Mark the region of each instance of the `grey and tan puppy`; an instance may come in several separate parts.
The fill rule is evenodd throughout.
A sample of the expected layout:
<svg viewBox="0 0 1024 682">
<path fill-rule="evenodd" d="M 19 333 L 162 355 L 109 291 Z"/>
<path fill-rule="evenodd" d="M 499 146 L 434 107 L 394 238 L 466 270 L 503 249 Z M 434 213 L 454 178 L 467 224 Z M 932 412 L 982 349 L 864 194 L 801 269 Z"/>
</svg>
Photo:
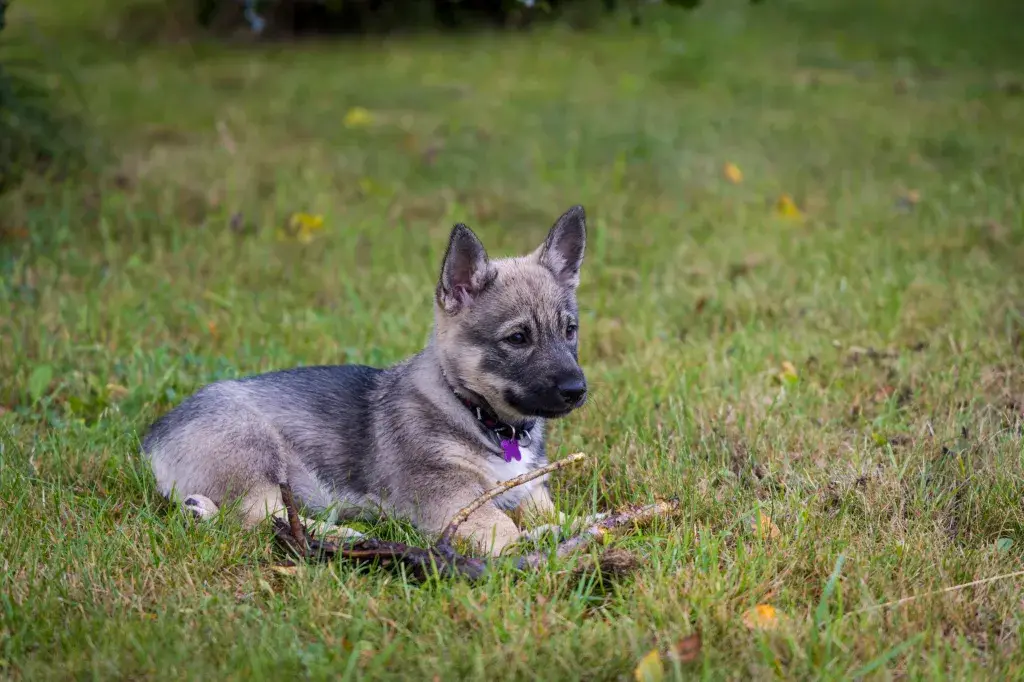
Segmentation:
<svg viewBox="0 0 1024 682">
<path fill-rule="evenodd" d="M 588 386 L 578 362 L 576 293 L 586 240 L 584 209 L 576 205 L 559 218 L 540 247 L 526 256 L 490 260 L 477 236 L 463 224 L 453 227 L 436 289 L 433 331 L 428 345 L 417 355 L 386 369 L 355 365 L 301 367 L 207 385 L 154 423 L 142 443 L 162 493 L 202 518 L 217 513 L 220 505 L 236 503 L 248 528 L 283 510 L 279 483 L 290 483 L 299 505 L 308 510 L 336 512 L 335 519 L 365 518 L 388 514 L 407 519 L 423 532 L 438 533 L 458 510 L 495 484 L 546 464 L 544 420 L 567 415 L 584 404 Z M 471 516 L 460 531 L 480 548 L 496 554 L 520 537 L 514 517 L 526 511 L 538 519 L 555 512 L 545 480 L 511 490 Z"/>
</svg>

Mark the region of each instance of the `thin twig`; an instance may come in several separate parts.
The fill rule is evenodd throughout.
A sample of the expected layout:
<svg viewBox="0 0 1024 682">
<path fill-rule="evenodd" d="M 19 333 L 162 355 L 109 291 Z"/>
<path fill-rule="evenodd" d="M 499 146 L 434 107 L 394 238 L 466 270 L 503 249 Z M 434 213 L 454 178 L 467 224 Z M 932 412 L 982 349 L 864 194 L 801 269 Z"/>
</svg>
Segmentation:
<svg viewBox="0 0 1024 682">
<path fill-rule="evenodd" d="M 593 541 L 601 538 L 607 533 L 627 525 L 645 522 L 659 516 L 668 516 L 679 509 L 679 500 L 670 500 L 633 508 L 614 514 L 588 527 L 580 533 L 569 538 L 559 544 L 555 551 L 556 558 L 564 558 Z M 519 557 L 517 564 L 520 569 L 537 568 L 548 560 L 549 556 L 546 552 L 536 552 Z"/>
<path fill-rule="evenodd" d="M 448 547 L 460 525 L 466 521 L 470 515 L 482 506 L 500 495 L 514 488 L 525 484 L 544 475 L 585 459 L 586 455 L 581 452 L 571 455 L 542 467 L 503 482 L 485 492 L 464 508 L 455 514 L 448 526 L 443 532 L 436 544 L 440 547 Z"/>
<path fill-rule="evenodd" d="M 902 605 L 919 599 L 948 593 L 1001 580 L 1019 577 L 1024 577 L 1024 570 L 1010 573 L 998 575 L 923 593 L 880 604 L 875 605 L 853 611 L 846 614 L 842 617 L 847 617 L 883 609 Z"/>
</svg>

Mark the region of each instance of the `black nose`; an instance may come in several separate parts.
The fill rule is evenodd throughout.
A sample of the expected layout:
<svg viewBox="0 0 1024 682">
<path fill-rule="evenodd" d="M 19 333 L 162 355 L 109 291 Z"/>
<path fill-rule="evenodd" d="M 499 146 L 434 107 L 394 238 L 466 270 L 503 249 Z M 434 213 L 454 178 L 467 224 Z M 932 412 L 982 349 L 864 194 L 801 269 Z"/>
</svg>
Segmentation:
<svg viewBox="0 0 1024 682">
<path fill-rule="evenodd" d="M 565 403 L 569 405 L 576 405 L 583 399 L 587 391 L 587 387 L 585 381 L 579 378 L 573 378 L 559 382 L 558 387 L 558 392 Z"/>
</svg>

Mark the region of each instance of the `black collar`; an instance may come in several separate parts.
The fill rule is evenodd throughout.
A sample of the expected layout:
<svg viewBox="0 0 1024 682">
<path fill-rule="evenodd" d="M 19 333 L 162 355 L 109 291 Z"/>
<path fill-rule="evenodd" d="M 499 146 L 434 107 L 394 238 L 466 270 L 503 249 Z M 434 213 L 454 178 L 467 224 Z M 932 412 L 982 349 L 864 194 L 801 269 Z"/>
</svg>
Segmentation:
<svg viewBox="0 0 1024 682">
<path fill-rule="evenodd" d="M 492 408 L 483 400 L 476 402 L 458 393 L 448 380 L 443 370 L 441 374 L 452 393 L 471 413 L 490 435 L 495 444 L 505 447 L 502 441 L 514 441 L 528 448 L 531 442 L 530 432 L 535 424 L 535 420 L 526 421 L 516 425 L 511 424 L 500 419 Z"/>
</svg>

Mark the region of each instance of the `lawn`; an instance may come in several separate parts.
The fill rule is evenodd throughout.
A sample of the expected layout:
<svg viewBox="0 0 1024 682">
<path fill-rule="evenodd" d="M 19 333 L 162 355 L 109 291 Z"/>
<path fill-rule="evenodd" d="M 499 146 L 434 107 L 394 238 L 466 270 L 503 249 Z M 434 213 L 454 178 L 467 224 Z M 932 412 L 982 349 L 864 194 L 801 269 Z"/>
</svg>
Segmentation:
<svg viewBox="0 0 1024 682">
<path fill-rule="evenodd" d="M 650 6 L 639 29 L 623 17 L 582 32 L 555 25 L 528 32 L 252 45 L 193 40 L 162 30 L 133 39 L 119 0 L 14 2 L 8 33 L 73 76 L 90 134 L 91 171 L 60 183 L 31 179 L 0 199 L 0 677 L 14 679 L 251 679 L 256 678 L 631 679 L 644 654 L 657 649 L 666 679 L 1010 678 L 1023 676 L 1024 545 L 1024 45 L 1018 37 L 1024 14 L 1018 2 L 781 0 L 713 2 L 694 13 Z M 467 222 L 496 256 L 533 249 L 562 210 L 577 202 L 587 207 L 590 235 L 581 288 L 581 359 L 593 390 L 589 407 L 552 427 L 550 457 L 584 451 L 588 461 L 555 475 L 559 504 L 587 512 L 678 496 L 683 513 L 613 541 L 642 559 L 638 571 L 612 581 L 571 575 L 560 562 L 529 576 L 500 570 L 481 586 L 439 580 L 420 586 L 384 569 L 314 564 L 287 574 L 268 529 L 246 534 L 228 520 L 205 526 L 187 522 L 163 501 L 137 448 L 146 425 L 206 382 L 301 364 L 395 362 L 419 349 L 429 333 L 433 287 L 451 224 Z M 296 211 L 323 217 L 322 229 L 296 235 L 283 228 Z M 693 661 L 675 654 L 679 640 L 699 631 L 703 646 Z M 748 610 L 770 604 L 776 617 L 752 629 Z M 418 541 L 408 526 L 390 523 L 373 532 Z"/>
</svg>

